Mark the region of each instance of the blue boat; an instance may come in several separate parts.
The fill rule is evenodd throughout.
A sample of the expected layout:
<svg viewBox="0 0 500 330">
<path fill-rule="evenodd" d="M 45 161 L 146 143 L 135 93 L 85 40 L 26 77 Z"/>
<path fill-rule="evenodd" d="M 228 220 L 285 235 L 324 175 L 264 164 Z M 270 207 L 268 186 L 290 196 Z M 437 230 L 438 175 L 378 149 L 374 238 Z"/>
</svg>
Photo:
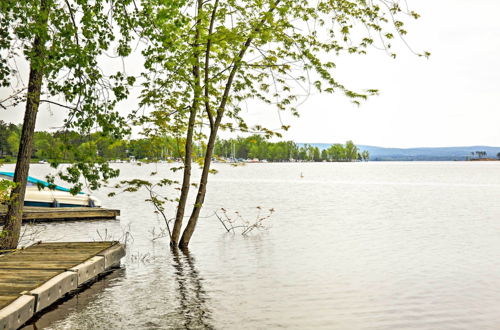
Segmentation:
<svg viewBox="0 0 500 330">
<path fill-rule="evenodd" d="M 70 189 L 56 185 L 52 185 L 45 181 L 29 176 L 28 177 L 25 197 L 24 206 L 49 207 L 101 207 L 101 202 L 93 196 L 80 192 L 75 195 L 70 194 Z M 14 176 L 14 172 L 0 172 L 0 179 L 8 180 L 12 181 Z"/>
</svg>

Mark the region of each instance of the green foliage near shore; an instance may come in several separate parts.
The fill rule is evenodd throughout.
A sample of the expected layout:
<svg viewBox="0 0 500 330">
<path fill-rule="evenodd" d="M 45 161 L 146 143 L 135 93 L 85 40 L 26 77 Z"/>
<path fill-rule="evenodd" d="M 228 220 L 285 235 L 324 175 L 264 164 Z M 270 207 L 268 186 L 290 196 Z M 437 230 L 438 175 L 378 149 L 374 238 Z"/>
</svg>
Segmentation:
<svg viewBox="0 0 500 330">
<path fill-rule="evenodd" d="M 291 161 L 295 160 L 304 161 L 325 161 L 348 162 L 359 160 L 369 160 L 369 155 L 367 151 L 362 152 L 356 147 L 352 141 L 347 141 L 345 145 L 339 144 L 335 144 L 328 148 L 323 150 L 311 145 L 299 145 L 292 141 L 274 142 L 270 142 L 260 135 L 253 135 L 245 138 L 239 137 L 235 139 L 221 140 L 217 141 L 214 152 L 217 156 L 229 159 L 255 159 L 273 161 Z"/>
<path fill-rule="evenodd" d="M 170 136 L 158 137 L 159 136 L 126 140 L 114 138 L 97 132 L 89 135 L 82 135 L 73 131 L 61 131 L 53 133 L 41 131 L 35 132 L 33 160 L 38 161 L 44 160 L 54 163 L 66 162 L 70 163 L 84 161 L 88 158 L 93 158 L 97 157 L 104 161 L 133 159 L 154 161 L 172 159 L 180 159 L 184 157 L 185 147 L 185 140 Z M 214 151 L 215 158 L 225 159 L 229 161 L 252 159 L 264 160 L 276 162 L 291 161 L 340 161 L 347 162 L 359 160 L 368 160 L 369 156 L 367 152 L 360 152 L 351 140 L 344 145 L 336 143 L 327 149 L 321 150 L 317 147 L 309 145 L 300 145 L 292 141 L 286 141 L 272 142 L 260 135 L 253 135 L 248 137 L 238 137 L 233 139 L 217 140 Z M 15 161 L 19 141 L 20 127 L 0 121 L 0 158 L 5 162 L 11 162 Z M 204 151 L 204 145 L 196 145 L 193 149 L 193 159 L 199 159 Z"/>
</svg>

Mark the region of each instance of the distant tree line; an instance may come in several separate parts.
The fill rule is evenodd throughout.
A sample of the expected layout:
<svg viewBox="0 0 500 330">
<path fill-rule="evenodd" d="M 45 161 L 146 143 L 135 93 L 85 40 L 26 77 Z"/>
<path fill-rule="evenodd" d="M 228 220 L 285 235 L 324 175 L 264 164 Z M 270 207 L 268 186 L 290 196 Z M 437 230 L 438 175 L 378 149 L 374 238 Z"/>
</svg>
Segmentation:
<svg viewBox="0 0 500 330">
<path fill-rule="evenodd" d="M 104 135 L 98 132 L 85 136 L 73 131 L 66 130 L 52 133 L 41 131 L 35 132 L 34 139 L 34 148 L 32 158 L 36 160 L 54 160 L 66 162 L 82 161 L 96 155 L 107 160 L 120 159 L 127 159 L 131 157 L 138 159 L 164 159 L 168 157 L 178 158 L 182 157 L 182 148 L 183 142 L 171 137 L 157 137 L 143 138 L 128 140 L 119 139 Z M 6 161 L 15 161 L 19 145 L 21 127 L 13 124 L 7 124 L 0 120 L 0 157 Z"/>
<path fill-rule="evenodd" d="M 300 146 L 293 141 L 275 142 L 271 142 L 259 135 L 254 135 L 245 138 L 241 137 L 234 139 L 221 140 L 217 141 L 214 152 L 217 156 L 229 159 L 255 159 L 273 161 L 288 161 L 292 160 L 307 161 L 325 161 L 348 162 L 359 160 L 369 160 L 369 153 L 366 151 L 361 152 L 352 141 L 347 141 L 345 145 L 339 144 L 335 144 L 326 149 L 321 150 L 317 147 L 307 144 Z"/>
<path fill-rule="evenodd" d="M 107 160 L 124 160 L 132 158 L 139 160 L 156 160 L 179 159 L 184 157 L 185 143 L 183 139 L 170 136 L 159 137 L 159 136 L 126 140 L 114 138 L 98 133 L 94 133 L 88 136 L 84 136 L 72 131 L 60 131 L 52 133 L 41 131 L 35 132 L 33 159 L 62 162 L 68 162 L 83 161 L 87 158 L 97 156 Z M 239 160 L 256 159 L 276 162 L 293 161 L 325 161 L 348 162 L 370 159 L 367 151 L 361 152 L 352 141 L 347 141 L 345 145 L 335 144 L 323 150 L 311 145 L 300 146 L 292 141 L 272 142 L 259 135 L 253 135 L 248 137 L 238 137 L 233 139 L 217 140 L 214 151 L 215 157 L 230 160 Z M 17 155 L 21 126 L 0 122 L 0 157 L 5 161 L 14 161 Z M 195 159 L 203 154 L 204 145 L 195 145 L 193 149 L 193 155 Z"/>
<path fill-rule="evenodd" d="M 475 151 L 471 152 L 471 156 L 470 158 L 471 160 L 478 159 L 482 159 L 487 158 L 487 152 L 485 151 Z M 496 154 L 497 159 L 499 159 L 500 161 L 500 152 Z"/>
<path fill-rule="evenodd" d="M 477 159 L 482 159 L 482 158 L 487 156 L 487 152 L 485 151 L 473 151 L 475 152 L 471 152 L 472 158 L 477 157 Z"/>
</svg>

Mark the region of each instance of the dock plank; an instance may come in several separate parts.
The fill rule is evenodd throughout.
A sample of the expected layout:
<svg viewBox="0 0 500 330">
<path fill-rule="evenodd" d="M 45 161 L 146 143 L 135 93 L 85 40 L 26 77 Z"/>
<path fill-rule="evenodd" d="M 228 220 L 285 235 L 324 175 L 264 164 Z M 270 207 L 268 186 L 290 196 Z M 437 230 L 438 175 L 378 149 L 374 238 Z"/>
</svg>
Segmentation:
<svg viewBox="0 0 500 330">
<path fill-rule="evenodd" d="M 23 221 L 52 221 L 75 220 L 100 219 L 116 219 L 116 217 L 120 215 L 120 210 L 115 209 L 97 208 L 84 207 L 58 208 L 30 207 L 24 207 L 23 212 Z M 5 205 L 0 205 L 0 222 L 3 222 L 6 213 L 6 209 Z"/>
<path fill-rule="evenodd" d="M 27 248 L 6 254 L 0 256 L 0 310 L 19 298 L 22 292 L 33 290 L 39 287 L 51 279 L 63 273 L 71 268 L 81 264 L 100 253 L 119 244 L 116 242 L 59 242 L 55 243 L 42 243 L 31 246 Z"/>
</svg>

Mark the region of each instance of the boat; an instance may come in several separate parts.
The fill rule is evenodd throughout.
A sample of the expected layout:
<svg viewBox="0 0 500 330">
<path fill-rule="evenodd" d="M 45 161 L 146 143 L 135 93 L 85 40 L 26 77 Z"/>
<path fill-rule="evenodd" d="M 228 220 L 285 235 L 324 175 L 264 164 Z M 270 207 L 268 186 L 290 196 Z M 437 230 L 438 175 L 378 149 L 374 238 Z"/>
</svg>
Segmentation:
<svg viewBox="0 0 500 330">
<path fill-rule="evenodd" d="M 70 193 L 70 189 L 56 185 L 52 185 L 45 181 L 28 176 L 24 204 L 25 206 L 48 207 L 101 207 L 101 202 L 93 196 L 80 192 L 78 194 L 74 195 Z M 14 176 L 14 172 L 0 172 L 0 179 L 8 180 L 12 181 Z"/>
</svg>

